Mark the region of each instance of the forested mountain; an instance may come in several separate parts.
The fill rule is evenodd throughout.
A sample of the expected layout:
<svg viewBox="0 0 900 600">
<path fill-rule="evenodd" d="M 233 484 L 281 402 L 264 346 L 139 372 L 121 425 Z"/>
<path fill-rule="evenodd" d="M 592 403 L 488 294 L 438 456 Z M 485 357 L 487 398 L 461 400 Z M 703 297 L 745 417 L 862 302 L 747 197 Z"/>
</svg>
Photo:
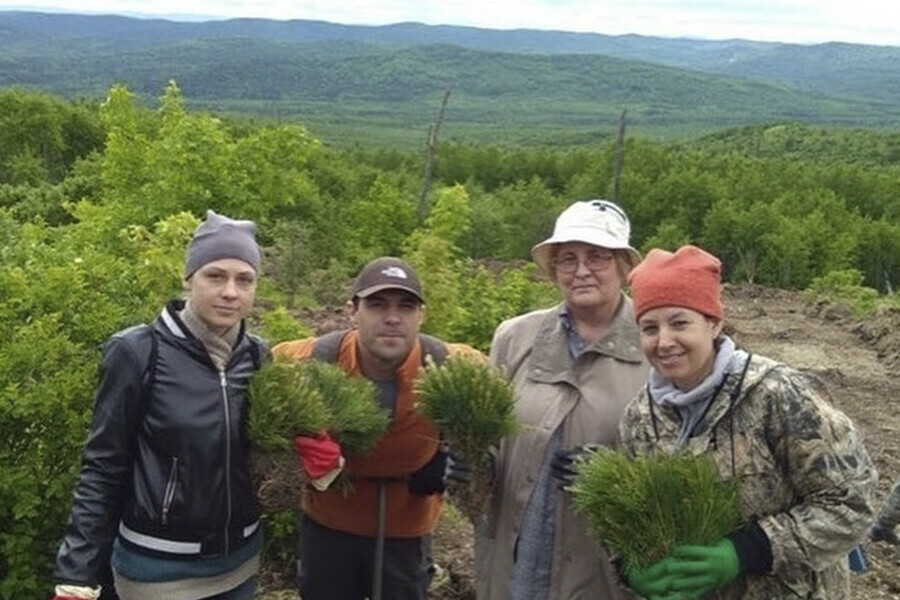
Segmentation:
<svg viewBox="0 0 900 600">
<path fill-rule="evenodd" d="M 834 44 L 803 46 L 742 41 L 707 41 L 524 30 L 505 31 L 408 23 L 379 27 L 350 26 L 319 22 L 246 19 L 189 23 L 119 17 L 0 12 L 0 86 L 31 86 L 70 97 L 101 97 L 113 83 L 123 83 L 146 99 L 155 97 L 170 79 L 177 80 L 190 104 L 223 112 L 303 122 L 326 140 L 419 144 L 446 87 L 454 89 L 443 134 L 459 140 L 558 143 L 581 143 L 609 133 L 619 113 L 627 108 L 631 131 L 662 139 L 681 138 L 730 126 L 785 121 L 896 128 L 900 121 L 900 48 Z"/>
</svg>

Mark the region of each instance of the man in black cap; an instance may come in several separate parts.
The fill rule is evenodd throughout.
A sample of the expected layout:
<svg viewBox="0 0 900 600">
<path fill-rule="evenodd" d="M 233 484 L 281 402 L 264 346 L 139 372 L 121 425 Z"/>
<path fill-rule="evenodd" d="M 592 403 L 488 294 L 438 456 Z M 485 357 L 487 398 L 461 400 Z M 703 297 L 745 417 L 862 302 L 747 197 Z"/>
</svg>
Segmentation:
<svg viewBox="0 0 900 600">
<path fill-rule="evenodd" d="M 393 600 L 425 600 L 430 577 L 429 538 L 438 520 L 443 494 L 449 481 L 466 477 L 468 468 L 454 459 L 441 442 L 439 432 L 418 412 L 414 381 L 429 354 L 437 363 L 448 355 L 466 354 L 485 358 L 473 348 L 460 344 L 449 344 L 419 333 L 426 305 L 419 277 L 411 266 L 399 258 L 381 257 L 367 264 L 356 278 L 346 307 L 356 326 L 348 331 L 336 332 L 320 337 L 282 343 L 273 349 L 273 355 L 300 360 L 315 359 L 338 363 L 348 374 L 365 377 L 375 384 L 382 405 L 392 412 L 391 427 L 367 455 L 342 457 L 338 444 L 324 433 L 317 437 L 299 436 L 294 445 L 312 485 L 308 493 L 303 495 L 298 584 L 303 600 L 359 600 L 381 598 Z M 327 487 L 342 468 L 351 481 L 352 493 Z"/>
</svg>

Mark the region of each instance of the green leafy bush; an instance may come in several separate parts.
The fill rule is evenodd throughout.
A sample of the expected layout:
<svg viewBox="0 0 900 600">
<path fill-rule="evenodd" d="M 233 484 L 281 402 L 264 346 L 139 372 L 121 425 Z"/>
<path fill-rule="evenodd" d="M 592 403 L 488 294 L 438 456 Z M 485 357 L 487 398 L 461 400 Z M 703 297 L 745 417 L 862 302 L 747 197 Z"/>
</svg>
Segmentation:
<svg viewBox="0 0 900 600">
<path fill-rule="evenodd" d="M 875 308 L 879 298 L 878 292 L 874 289 L 863 285 L 863 276 L 860 271 L 852 269 L 829 272 L 823 276 L 814 278 L 811 284 L 805 291 L 808 301 L 815 303 L 836 303 L 848 305 L 852 309 L 855 316 L 860 317 L 871 313 Z"/>
<path fill-rule="evenodd" d="M 260 315 L 261 327 L 259 334 L 273 346 L 278 343 L 284 341 L 307 338 L 312 335 L 311 330 L 296 320 L 290 312 L 283 306 L 278 306 L 270 310 L 264 312 Z"/>
<path fill-rule="evenodd" d="M 722 481 L 713 460 L 709 456 L 667 455 L 657 454 L 632 460 L 613 450 L 601 448 L 580 464 L 579 472 L 571 491 L 577 511 L 586 515 L 592 531 L 606 548 L 622 557 L 626 568 L 649 566 L 667 555 L 673 546 L 680 544 L 710 545 L 737 528 L 740 520 L 736 487 L 733 481 Z"/>
</svg>

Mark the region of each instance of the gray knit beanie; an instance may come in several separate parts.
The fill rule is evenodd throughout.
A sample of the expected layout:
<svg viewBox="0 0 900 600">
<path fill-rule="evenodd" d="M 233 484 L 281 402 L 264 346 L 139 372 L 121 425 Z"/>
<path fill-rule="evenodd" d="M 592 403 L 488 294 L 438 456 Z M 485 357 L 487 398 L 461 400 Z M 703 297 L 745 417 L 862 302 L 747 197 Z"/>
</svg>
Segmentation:
<svg viewBox="0 0 900 600">
<path fill-rule="evenodd" d="M 248 220 L 234 220 L 208 209 L 205 221 L 197 227 L 188 246 L 184 274 L 185 280 L 207 263 L 222 259 L 231 258 L 246 262 L 257 272 L 261 261 L 261 253 L 255 240 L 256 224 Z"/>
</svg>

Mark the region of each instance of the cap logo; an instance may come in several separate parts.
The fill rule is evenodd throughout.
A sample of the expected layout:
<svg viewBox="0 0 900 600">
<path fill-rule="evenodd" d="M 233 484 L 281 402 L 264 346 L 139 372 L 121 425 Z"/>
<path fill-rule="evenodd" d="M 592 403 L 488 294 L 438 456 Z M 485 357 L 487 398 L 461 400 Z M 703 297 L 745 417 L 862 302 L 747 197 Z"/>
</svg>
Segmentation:
<svg viewBox="0 0 900 600">
<path fill-rule="evenodd" d="M 407 279 L 408 277 L 406 273 L 402 268 L 395 266 L 391 266 L 382 270 L 381 272 L 384 276 L 402 279 Z"/>
</svg>

